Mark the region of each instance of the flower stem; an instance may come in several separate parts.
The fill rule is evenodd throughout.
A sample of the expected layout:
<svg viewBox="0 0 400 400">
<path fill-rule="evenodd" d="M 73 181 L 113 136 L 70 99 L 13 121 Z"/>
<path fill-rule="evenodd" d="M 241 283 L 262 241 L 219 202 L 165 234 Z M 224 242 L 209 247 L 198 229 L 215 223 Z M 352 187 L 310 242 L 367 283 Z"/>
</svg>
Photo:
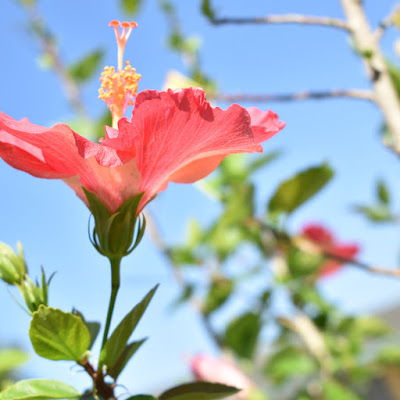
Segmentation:
<svg viewBox="0 0 400 400">
<path fill-rule="evenodd" d="M 106 322 L 102 342 L 101 349 L 103 349 L 107 341 L 113 312 L 118 291 L 120 287 L 120 271 L 121 257 L 116 259 L 110 259 L 111 269 L 111 293 Z"/>
</svg>

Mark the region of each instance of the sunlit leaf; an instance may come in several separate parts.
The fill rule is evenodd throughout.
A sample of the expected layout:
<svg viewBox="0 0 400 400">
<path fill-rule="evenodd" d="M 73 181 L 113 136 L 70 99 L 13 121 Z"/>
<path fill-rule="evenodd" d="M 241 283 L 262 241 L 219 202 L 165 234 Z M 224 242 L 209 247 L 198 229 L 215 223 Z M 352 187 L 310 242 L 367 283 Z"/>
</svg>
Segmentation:
<svg viewBox="0 0 400 400">
<path fill-rule="evenodd" d="M 90 342 L 90 334 L 88 329 L 81 317 L 55 309 L 41 305 L 38 310 L 33 315 L 29 332 L 30 338 L 35 352 L 42 357 L 53 360 L 71 360 L 78 361 L 89 348 Z"/>
<path fill-rule="evenodd" d="M 100 68 L 104 55 L 104 51 L 100 49 L 97 49 L 74 64 L 69 68 L 69 72 L 74 79 L 79 82 L 82 83 L 90 79 L 96 72 Z"/>
<path fill-rule="evenodd" d="M 65 383 L 59 381 L 42 379 L 30 379 L 28 380 L 24 380 L 17 382 L 0 393 L 0 400 L 36 400 L 59 399 L 63 399 L 76 398 L 80 397 L 80 392 L 71 386 Z"/>
<path fill-rule="evenodd" d="M 126 14 L 131 15 L 137 14 L 139 10 L 142 5 L 142 0 L 121 0 L 121 5 L 123 9 Z"/>
<path fill-rule="evenodd" d="M 328 381 L 324 383 L 323 387 L 324 399 L 327 400 L 363 400 L 359 396 L 354 393 L 350 388 L 348 388 L 337 382 L 332 381 Z"/>
<path fill-rule="evenodd" d="M 28 354 L 18 349 L 2 349 L 0 352 L 0 374 L 10 371 L 13 369 L 18 367 L 26 362 L 28 358 Z"/>
<path fill-rule="evenodd" d="M 100 355 L 100 361 L 110 368 L 114 368 L 125 348 L 129 339 L 148 306 L 158 286 L 157 284 L 126 316 L 120 323 L 107 341 Z"/>
<path fill-rule="evenodd" d="M 177 386 L 168 390 L 161 394 L 158 398 L 160 400 L 211 400 L 223 398 L 234 394 L 238 392 L 236 388 L 217 383 L 203 382 L 195 382 Z"/>
<path fill-rule="evenodd" d="M 226 331 L 225 338 L 226 344 L 239 356 L 245 358 L 251 358 L 257 345 L 258 337 L 261 327 L 260 315 L 250 312 L 249 312 L 233 320 L 229 325 Z"/>
<path fill-rule="evenodd" d="M 309 199 L 320 191 L 333 177 L 334 173 L 328 164 L 323 163 L 319 166 L 313 167 L 302 171 L 291 178 L 281 183 L 269 203 L 268 208 L 270 213 L 282 212 L 291 213 Z"/>
<path fill-rule="evenodd" d="M 224 278 L 218 278 L 220 279 L 215 279 L 212 283 L 206 298 L 204 306 L 204 312 L 207 314 L 211 313 L 221 307 L 227 300 L 231 294 L 234 287 L 233 283 L 230 279 Z"/>
</svg>

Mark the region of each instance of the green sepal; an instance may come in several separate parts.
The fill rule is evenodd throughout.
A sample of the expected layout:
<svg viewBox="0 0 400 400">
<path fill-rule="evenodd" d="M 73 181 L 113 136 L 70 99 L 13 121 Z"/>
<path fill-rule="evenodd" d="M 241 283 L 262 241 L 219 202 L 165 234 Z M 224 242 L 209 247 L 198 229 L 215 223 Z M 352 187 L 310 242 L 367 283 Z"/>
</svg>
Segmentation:
<svg viewBox="0 0 400 400">
<path fill-rule="evenodd" d="M 110 336 L 100 354 L 100 364 L 106 365 L 108 369 L 112 371 L 116 368 L 119 360 L 123 353 L 129 339 L 145 311 L 159 285 L 156 285 L 125 317 L 116 328 Z"/>
<path fill-rule="evenodd" d="M 184 384 L 170 389 L 161 394 L 158 398 L 160 400 L 211 400 L 218 399 L 230 396 L 239 392 L 238 388 L 217 383 L 203 382 L 194 382 L 192 383 Z"/>
<path fill-rule="evenodd" d="M 137 216 L 137 211 L 144 192 L 130 198 L 119 207 L 116 212 L 112 214 L 103 203 L 99 200 L 95 194 L 83 188 L 89 203 L 89 207 L 95 219 L 95 226 L 92 233 L 89 232 L 90 240 L 97 251 L 110 259 L 120 259 L 132 252 L 141 240 L 144 234 L 146 223 L 144 216 Z M 134 241 L 135 230 L 136 232 L 136 237 Z"/>
<path fill-rule="evenodd" d="M 54 380 L 40 379 L 29 379 L 17 382 L 0 393 L 0 400 L 32 400 L 63 399 L 76 398 L 80 397 L 80 392 L 66 383 Z"/>
<path fill-rule="evenodd" d="M 30 338 L 34 349 L 37 354 L 42 357 L 53 360 L 65 360 L 80 361 L 89 348 L 90 342 L 90 334 L 88 329 L 82 318 L 71 313 L 66 313 L 58 309 L 55 309 L 41 305 L 38 310 L 33 315 L 29 332 Z"/>
</svg>

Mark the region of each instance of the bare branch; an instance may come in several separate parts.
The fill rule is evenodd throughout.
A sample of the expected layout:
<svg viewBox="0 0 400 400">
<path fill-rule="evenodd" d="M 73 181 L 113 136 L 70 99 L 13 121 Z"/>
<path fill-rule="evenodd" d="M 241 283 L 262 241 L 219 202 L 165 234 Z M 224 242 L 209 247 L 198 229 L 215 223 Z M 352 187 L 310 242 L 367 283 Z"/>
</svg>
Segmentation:
<svg viewBox="0 0 400 400">
<path fill-rule="evenodd" d="M 316 16 L 310 16 L 299 14 L 286 14 L 284 15 L 271 15 L 260 17 L 226 17 L 216 18 L 211 21 L 216 25 L 231 24 L 241 25 L 248 24 L 290 24 L 313 25 L 331 27 L 338 28 L 349 32 L 349 27 L 346 22 L 336 18 Z"/>
<path fill-rule="evenodd" d="M 370 101 L 374 101 L 374 94 L 371 90 L 353 89 L 347 90 L 338 90 L 316 91 L 306 91 L 294 93 L 282 94 L 224 94 L 222 93 L 214 95 L 214 99 L 225 102 L 249 102 L 253 103 L 264 102 L 286 102 L 306 100 L 317 100 L 337 98 L 350 98 Z"/>
<path fill-rule="evenodd" d="M 392 10 L 380 23 L 376 29 L 374 33 L 376 40 L 379 41 L 387 29 L 393 25 L 394 23 L 394 18 L 396 14 L 400 12 L 400 4 L 396 4 Z"/>
<path fill-rule="evenodd" d="M 400 102 L 395 88 L 392 81 L 383 55 L 365 14 L 361 0 L 340 0 L 350 28 L 351 37 L 358 52 L 362 58 L 366 67 L 373 88 L 376 103 L 381 110 L 386 121 L 389 130 L 393 138 L 393 150 L 400 154 Z"/>
</svg>

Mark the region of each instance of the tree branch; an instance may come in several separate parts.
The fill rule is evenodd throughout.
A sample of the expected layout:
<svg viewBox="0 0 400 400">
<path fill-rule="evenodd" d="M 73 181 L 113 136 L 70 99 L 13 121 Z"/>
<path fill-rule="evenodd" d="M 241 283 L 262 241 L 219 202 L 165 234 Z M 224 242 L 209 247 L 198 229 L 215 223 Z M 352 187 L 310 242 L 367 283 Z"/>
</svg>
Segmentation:
<svg viewBox="0 0 400 400">
<path fill-rule="evenodd" d="M 400 155 L 400 105 L 399 98 L 388 71 L 384 58 L 374 34 L 371 29 L 365 14 L 361 0 L 340 0 L 347 19 L 347 23 L 350 28 L 350 35 L 360 56 L 362 57 L 372 84 L 376 103 L 381 110 L 383 114 L 390 132 L 393 138 L 393 150 Z"/>
<path fill-rule="evenodd" d="M 250 24 L 290 24 L 313 25 L 331 27 L 338 28 L 349 32 L 349 27 L 346 22 L 336 18 L 315 16 L 310 16 L 299 14 L 287 14 L 285 15 L 271 15 L 260 17 L 227 17 L 215 18 L 211 21 L 216 25 L 231 24 L 239 25 Z"/>
<path fill-rule="evenodd" d="M 386 30 L 394 24 L 394 18 L 396 14 L 400 12 L 400 4 L 396 4 L 392 10 L 380 23 L 376 29 L 374 33 L 374 34 L 376 41 L 379 41 L 382 37 Z"/>
<path fill-rule="evenodd" d="M 228 94 L 220 93 L 213 96 L 214 99 L 225 102 L 249 102 L 253 103 L 264 102 L 286 102 L 306 100 L 317 100 L 337 98 L 350 98 L 371 101 L 375 101 L 374 94 L 371 90 L 353 89 L 347 90 L 338 90 L 316 91 L 306 91 L 294 93 L 282 94 Z"/>
</svg>

